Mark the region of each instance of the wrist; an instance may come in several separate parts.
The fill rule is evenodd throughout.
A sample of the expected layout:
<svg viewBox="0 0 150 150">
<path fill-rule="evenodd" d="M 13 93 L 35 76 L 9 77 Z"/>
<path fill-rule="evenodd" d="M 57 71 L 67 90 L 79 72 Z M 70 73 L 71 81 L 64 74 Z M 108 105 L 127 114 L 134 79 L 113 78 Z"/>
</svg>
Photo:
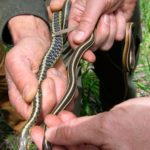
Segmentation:
<svg viewBox="0 0 150 150">
<path fill-rule="evenodd" d="M 37 37 L 42 39 L 43 40 L 49 41 L 49 32 L 48 25 L 41 19 L 37 17 L 30 15 L 19 15 L 21 16 L 17 16 L 10 19 L 8 23 L 8 28 L 10 32 L 13 42 L 16 43 L 20 41 L 22 39 L 28 37 L 34 37 L 38 38 Z"/>
</svg>

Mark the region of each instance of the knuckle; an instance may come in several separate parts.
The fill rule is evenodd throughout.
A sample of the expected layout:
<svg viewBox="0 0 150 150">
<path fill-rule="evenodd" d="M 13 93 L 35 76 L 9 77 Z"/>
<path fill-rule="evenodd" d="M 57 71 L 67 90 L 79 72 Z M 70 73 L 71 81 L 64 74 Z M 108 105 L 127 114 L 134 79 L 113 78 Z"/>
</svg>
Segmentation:
<svg viewBox="0 0 150 150">
<path fill-rule="evenodd" d="M 114 129 L 113 130 L 114 127 L 113 126 L 115 122 L 115 118 L 114 117 L 110 112 L 106 112 L 101 119 L 101 127 L 100 125 L 101 131 L 102 131 L 106 134 L 111 134 L 111 133 Z"/>
<path fill-rule="evenodd" d="M 87 31 L 87 29 L 90 30 L 90 33 L 94 27 L 94 20 L 93 22 L 92 18 L 89 18 L 85 16 L 84 15 L 80 24 L 80 28 L 81 26 L 82 30 Z"/>
<path fill-rule="evenodd" d="M 63 126 L 59 128 L 58 128 L 56 133 L 56 137 L 63 137 L 64 140 L 67 141 L 69 140 L 72 134 L 72 131 L 70 127 L 68 126 Z"/>
<path fill-rule="evenodd" d="M 102 45 L 101 50 L 106 51 L 110 50 L 111 46 L 112 48 L 113 42 L 108 42 L 110 43 L 106 43 L 103 47 Z"/>
</svg>

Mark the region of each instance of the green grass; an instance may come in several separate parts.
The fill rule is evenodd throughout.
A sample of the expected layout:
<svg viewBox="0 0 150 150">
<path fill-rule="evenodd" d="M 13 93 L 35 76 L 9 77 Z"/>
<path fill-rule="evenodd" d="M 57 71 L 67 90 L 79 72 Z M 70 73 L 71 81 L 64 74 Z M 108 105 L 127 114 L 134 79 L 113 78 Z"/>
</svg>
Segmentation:
<svg viewBox="0 0 150 150">
<path fill-rule="evenodd" d="M 142 42 L 140 48 L 140 53 L 139 58 L 138 65 L 135 71 L 134 80 L 134 82 L 137 88 L 137 96 L 148 96 L 150 92 L 150 10 L 149 12 L 150 5 L 150 1 L 148 0 L 142 0 L 140 1 L 141 11 L 141 19 L 142 33 L 143 37 Z"/>
</svg>

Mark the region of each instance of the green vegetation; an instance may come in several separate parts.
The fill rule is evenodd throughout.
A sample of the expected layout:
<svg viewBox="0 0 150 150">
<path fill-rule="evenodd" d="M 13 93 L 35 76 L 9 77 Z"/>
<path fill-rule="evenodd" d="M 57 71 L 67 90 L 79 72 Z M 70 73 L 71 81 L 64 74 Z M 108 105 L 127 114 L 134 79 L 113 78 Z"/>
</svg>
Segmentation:
<svg viewBox="0 0 150 150">
<path fill-rule="evenodd" d="M 86 61 L 82 60 L 81 63 L 81 71 L 82 77 L 81 75 L 82 89 L 82 101 L 81 106 L 82 104 L 81 109 L 82 107 L 81 112 L 80 116 L 81 115 L 90 115 L 95 114 L 101 111 L 102 111 L 101 106 L 101 104 L 99 100 L 99 93 L 100 95 L 99 90 L 100 86 L 99 84 L 99 80 L 93 70 L 93 65 L 89 63 Z"/>
<path fill-rule="evenodd" d="M 138 95 L 136 96 L 144 96 L 149 95 L 150 91 L 150 14 L 149 7 L 150 9 L 150 4 L 149 0 L 142 0 L 140 1 L 141 11 L 141 19 L 142 33 L 143 37 L 142 42 L 140 48 L 140 53 L 138 65 L 135 71 L 134 80 L 135 86 L 136 84 Z"/>
</svg>

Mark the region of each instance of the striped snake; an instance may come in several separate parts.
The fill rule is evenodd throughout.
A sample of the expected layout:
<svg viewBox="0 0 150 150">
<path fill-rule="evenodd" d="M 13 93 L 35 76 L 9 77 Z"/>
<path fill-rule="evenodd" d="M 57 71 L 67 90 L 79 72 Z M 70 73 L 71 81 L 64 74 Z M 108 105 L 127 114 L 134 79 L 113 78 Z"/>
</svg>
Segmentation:
<svg viewBox="0 0 150 150">
<path fill-rule="evenodd" d="M 36 95 L 34 100 L 33 101 L 33 108 L 32 113 L 29 119 L 23 128 L 21 132 L 20 138 L 19 149 L 20 150 L 26 150 L 27 148 L 28 143 L 28 139 L 29 131 L 32 126 L 37 123 L 40 113 L 41 109 L 41 105 L 42 101 L 41 102 L 42 97 L 41 84 L 46 75 L 47 70 L 54 65 L 59 58 L 61 54 L 62 50 L 63 39 L 62 35 L 59 35 L 53 38 L 52 37 L 52 42 L 50 47 L 43 59 L 38 73 L 38 83 L 39 87 Z M 51 23 L 52 31 L 54 33 L 61 30 L 61 24 L 62 12 L 61 11 L 53 13 L 52 20 L 52 25 Z"/>
<path fill-rule="evenodd" d="M 62 52 L 63 46 L 63 36 L 61 30 L 63 31 L 64 28 L 66 28 L 67 24 L 66 25 L 67 20 L 68 12 L 70 4 L 70 0 L 67 0 L 63 9 L 63 11 L 54 12 L 52 16 L 52 22 L 51 26 L 53 35 L 52 42 L 50 47 L 43 59 L 38 73 L 38 90 L 35 97 L 33 101 L 33 107 L 32 112 L 30 117 L 23 128 L 20 135 L 19 148 L 17 149 L 22 150 L 26 150 L 28 146 L 28 140 L 29 132 L 30 128 L 36 124 L 39 118 L 41 110 L 42 97 L 41 84 L 44 79 L 46 75 L 47 70 L 52 67 L 53 67 L 56 62 L 60 57 Z M 71 102 L 72 98 L 74 95 L 76 87 L 76 82 L 75 71 L 79 62 L 80 59 L 85 51 L 90 47 L 91 47 L 94 42 L 94 38 L 93 33 L 88 40 L 80 46 L 77 49 L 73 54 L 71 59 L 70 64 L 68 67 L 68 70 L 69 84 L 64 97 L 60 103 L 54 109 L 51 113 L 56 114 L 62 110 Z M 44 149 L 46 149 L 48 144 L 46 140 L 45 139 Z"/>
</svg>

